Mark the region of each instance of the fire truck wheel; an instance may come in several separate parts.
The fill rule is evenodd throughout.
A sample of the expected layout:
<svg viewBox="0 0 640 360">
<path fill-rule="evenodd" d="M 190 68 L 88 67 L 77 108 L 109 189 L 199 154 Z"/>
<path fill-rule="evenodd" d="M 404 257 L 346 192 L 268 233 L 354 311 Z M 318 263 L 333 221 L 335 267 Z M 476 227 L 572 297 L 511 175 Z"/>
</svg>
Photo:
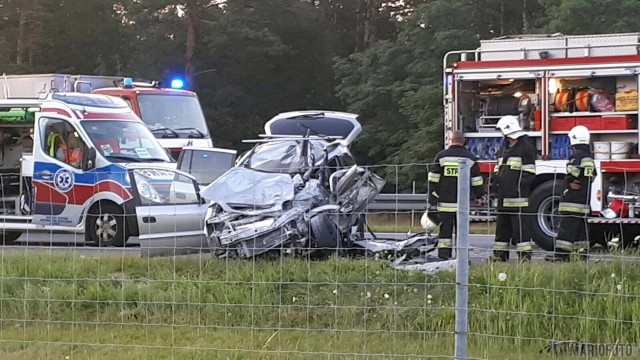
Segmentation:
<svg viewBox="0 0 640 360">
<path fill-rule="evenodd" d="M 20 237 L 22 233 L 21 232 L 9 231 L 2 231 L 1 238 L 2 242 L 2 245 L 10 245 L 12 244 Z"/>
<path fill-rule="evenodd" d="M 91 241 L 101 247 L 116 247 L 124 246 L 125 242 L 128 237 L 128 231 L 125 226 L 124 215 L 122 209 L 114 204 L 103 204 L 92 209 L 88 216 L 88 225 L 87 230 Z"/>
<path fill-rule="evenodd" d="M 530 209 L 534 213 L 533 236 L 534 241 L 542 250 L 550 251 L 554 251 L 554 238 L 557 233 L 557 228 L 559 217 L 557 216 L 558 206 L 562 194 L 564 183 L 561 181 L 550 180 L 537 186 L 530 195 L 529 199 Z"/>
</svg>

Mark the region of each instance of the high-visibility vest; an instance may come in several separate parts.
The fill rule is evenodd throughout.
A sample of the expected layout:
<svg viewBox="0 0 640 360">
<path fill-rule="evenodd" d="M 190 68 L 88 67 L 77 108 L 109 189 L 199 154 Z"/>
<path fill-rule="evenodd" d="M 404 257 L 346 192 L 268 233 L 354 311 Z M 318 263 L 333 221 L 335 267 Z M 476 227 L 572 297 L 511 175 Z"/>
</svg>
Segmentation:
<svg viewBox="0 0 640 360">
<path fill-rule="evenodd" d="M 48 136 L 47 141 L 47 145 L 49 148 L 49 154 L 52 158 L 56 156 L 56 152 L 55 143 L 57 138 L 59 138 L 61 147 L 67 148 L 62 137 L 59 133 L 51 132 Z"/>
<path fill-rule="evenodd" d="M 72 148 L 74 149 L 69 149 L 66 151 L 67 157 L 67 163 L 72 164 L 76 162 L 79 162 L 82 158 L 82 149 L 80 148 Z"/>
</svg>

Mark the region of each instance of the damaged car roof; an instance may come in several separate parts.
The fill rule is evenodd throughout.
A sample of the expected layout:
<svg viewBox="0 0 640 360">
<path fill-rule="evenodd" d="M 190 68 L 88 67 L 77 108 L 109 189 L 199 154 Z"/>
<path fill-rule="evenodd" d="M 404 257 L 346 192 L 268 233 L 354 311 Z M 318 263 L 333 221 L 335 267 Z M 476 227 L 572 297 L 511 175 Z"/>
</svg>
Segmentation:
<svg viewBox="0 0 640 360">
<path fill-rule="evenodd" d="M 268 121 L 265 125 L 265 131 L 266 135 L 281 135 L 301 136 L 316 135 L 342 138 L 347 146 L 357 139 L 362 131 L 361 124 L 357 121 L 358 115 L 344 112 L 307 110 L 309 111 L 298 111 L 282 113 L 277 115 Z"/>
</svg>

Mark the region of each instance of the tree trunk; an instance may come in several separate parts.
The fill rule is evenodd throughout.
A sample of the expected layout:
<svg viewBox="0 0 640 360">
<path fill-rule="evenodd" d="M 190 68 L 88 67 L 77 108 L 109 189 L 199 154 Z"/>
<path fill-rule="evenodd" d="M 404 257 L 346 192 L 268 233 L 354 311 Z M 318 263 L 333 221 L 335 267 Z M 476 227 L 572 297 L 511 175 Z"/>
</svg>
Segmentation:
<svg viewBox="0 0 640 360">
<path fill-rule="evenodd" d="M 27 47 L 27 35 L 28 31 L 27 28 L 29 20 L 31 13 L 31 0 L 22 0 L 22 6 L 18 8 L 19 14 L 20 14 L 19 18 L 18 31 L 16 53 L 16 65 L 22 65 L 24 61 L 24 57 L 25 51 Z"/>
<path fill-rule="evenodd" d="M 527 0 L 523 0 L 522 11 L 523 30 L 523 34 L 527 34 L 529 32 L 530 26 L 528 17 L 527 4 Z"/>
<path fill-rule="evenodd" d="M 376 22 L 378 19 L 378 9 L 381 5 L 379 0 L 367 0 L 365 12 L 363 42 L 363 49 L 366 49 L 372 44 L 376 41 Z"/>
<path fill-rule="evenodd" d="M 501 0 L 500 3 L 500 36 L 504 36 L 505 32 L 505 5 L 504 0 Z"/>
<path fill-rule="evenodd" d="M 192 85 L 193 76 L 192 75 L 194 71 L 194 56 L 197 44 L 197 6 L 189 2 L 186 6 L 185 12 L 187 23 L 186 55 L 185 62 L 185 79 L 188 86 Z"/>
</svg>

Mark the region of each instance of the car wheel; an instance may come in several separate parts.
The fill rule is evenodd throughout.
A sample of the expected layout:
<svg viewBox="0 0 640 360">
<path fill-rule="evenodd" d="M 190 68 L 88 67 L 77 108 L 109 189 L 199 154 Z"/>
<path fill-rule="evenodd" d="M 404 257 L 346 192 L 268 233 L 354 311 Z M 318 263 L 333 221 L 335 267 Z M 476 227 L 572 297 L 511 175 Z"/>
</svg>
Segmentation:
<svg viewBox="0 0 640 360">
<path fill-rule="evenodd" d="M 530 194 L 529 201 L 530 208 L 534 214 L 533 235 L 534 242 L 541 248 L 547 251 L 553 251 L 555 246 L 554 240 L 557 235 L 557 228 L 560 217 L 558 215 L 558 207 L 564 187 L 563 181 L 551 180 L 541 184 Z"/>
<path fill-rule="evenodd" d="M 22 234 L 21 232 L 15 231 L 2 231 L 1 237 L 2 243 L 2 245 L 10 245 L 14 243 Z"/>
<path fill-rule="evenodd" d="M 123 210 L 114 204 L 103 204 L 96 207 L 89 213 L 88 226 L 87 230 L 91 241 L 101 247 L 125 246 L 124 245 L 129 235 L 125 223 L 125 218 Z"/>
</svg>

